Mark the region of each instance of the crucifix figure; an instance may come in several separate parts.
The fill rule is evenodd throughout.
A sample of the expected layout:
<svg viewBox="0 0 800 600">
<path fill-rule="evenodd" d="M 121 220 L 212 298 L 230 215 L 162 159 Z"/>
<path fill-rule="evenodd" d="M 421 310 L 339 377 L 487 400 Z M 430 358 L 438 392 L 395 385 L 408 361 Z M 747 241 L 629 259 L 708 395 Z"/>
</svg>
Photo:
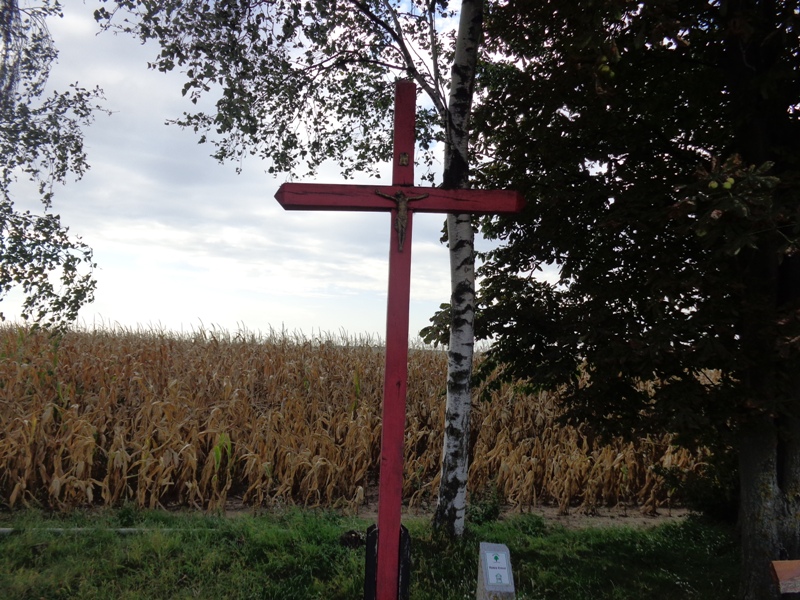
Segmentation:
<svg viewBox="0 0 800 600">
<path fill-rule="evenodd" d="M 391 211 L 386 347 L 386 364 L 384 384 L 377 535 L 377 567 L 374 581 L 370 581 L 370 558 L 368 554 L 368 578 L 365 584 L 365 597 L 381 600 L 398 600 L 401 585 L 408 583 L 401 581 L 401 519 L 407 374 L 412 221 L 414 212 L 506 214 L 520 211 L 524 204 L 521 193 L 503 190 L 489 191 L 464 189 L 454 190 L 414 187 L 414 166 L 416 87 L 412 81 L 402 79 L 396 83 L 394 125 L 393 172 L 392 186 L 283 183 L 275 197 L 286 210 Z"/>
</svg>

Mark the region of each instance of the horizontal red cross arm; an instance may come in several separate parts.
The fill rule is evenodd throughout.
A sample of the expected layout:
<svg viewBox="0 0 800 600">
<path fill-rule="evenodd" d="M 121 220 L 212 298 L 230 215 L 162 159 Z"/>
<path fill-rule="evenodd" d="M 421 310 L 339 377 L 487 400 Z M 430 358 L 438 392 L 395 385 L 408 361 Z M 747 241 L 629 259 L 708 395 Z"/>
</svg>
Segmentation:
<svg viewBox="0 0 800 600">
<path fill-rule="evenodd" d="M 444 213 L 503 214 L 517 213 L 525 206 L 522 194 L 518 191 L 469 189 L 447 190 L 439 188 L 391 186 L 328 184 L 283 183 L 275 196 L 285 210 L 388 211 L 397 208 L 397 203 L 390 199 L 401 193 L 409 199 L 408 209 L 414 212 Z"/>
</svg>

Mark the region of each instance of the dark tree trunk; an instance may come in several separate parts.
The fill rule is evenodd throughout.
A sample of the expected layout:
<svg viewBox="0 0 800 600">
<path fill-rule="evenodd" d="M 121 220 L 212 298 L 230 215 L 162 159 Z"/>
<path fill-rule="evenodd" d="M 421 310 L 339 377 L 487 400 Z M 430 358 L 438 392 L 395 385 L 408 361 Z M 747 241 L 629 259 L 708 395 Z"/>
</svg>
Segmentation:
<svg viewBox="0 0 800 600">
<path fill-rule="evenodd" d="M 766 415 L 752 420 L 739 436 L 739 462 L 741 495 L 739 521 L 742 565 L 739 596 L 744 600 L 776 600 L 781 597 L 771 575 L 771 560 L 800 559 L 800 419 L 786 416 L 777 423 L 771 416 Z"/>
<path fill-rule="evenodd" d="M 779 484 L 783 493 L 783 508 L 781 516 L 780 537 L 787 558 L 800 559 L 800 409 L 785 415 L 781 420 L 779 432 Z M 778 272 L 778 284 L 777 299 L 779 316 L 797 314 L 800 309 L 800 255 L 795 254 L 784 258 Z M 800 408 L 800 368 L 790 369 L 788 376 L 793 393 L 790 398 L 790 403 Z M 784 352 L 789 351 L 789 360 L 796 364 L 800 355 L 796 342 Z"/>
<path fill-rule="evenodd" d="M 780 486 L 783 494 L 781 507 L 779 532 L 785 558 L 800 560 L 800 419 L 793 417 L 786 417 L 781 429 L 782 439 L 780 446 L 779 462 Z"/>
<path fill-rule="evenodd" d="M 770 562 L 779 558 L 779 514 L 782 509 L 781 495 L 777 479 L 776 430 L 771 417 L 763 416 L 742 431 L 739 438 L 740 502 L 739 525 L 742 543 L 742 567 L 740 585 L 740 597 L 744 600 L 775 600 L 780 596 L 770 573 Z"/>
<path fill-rule="evenodd" d="M 738 435 L 738 447 L 740 486 L 740 505 L 738 521 L 741 538 L 741 560 L 740 599 L 745 600 L 778 600 L 778 589 L 771 575 L 771 561 L 781 558 L 781 537 L 785 505 L 780 476 L 782 447 L 778 424 L 780 417 L 771 407 L 776 397 L 776 376 L 779 370 L 776 340 L 778 252 L 775 245 L 765 241 L 762 247 L 742 253 L 741 273 L 745 288 L 742 299 L 740 332 L 743 354 L 750 366 L 742 373 L 742 383 L 746 389 L 742 407 L 746 414 Z"/>
<path fill-rule="evenodd" d="M 742 423 L 738 441 L 741 495 L 739 518 L 742 554 L 740 593 L 741 600 L 778 600 L 779 594 L 771 575 L 770 561 L 785 558 L 800 559 L 800 421 L 794 404 L 800 400 L 796 349 L 786 348 L 780 323 L 783 316 L 796 309 L 800 295 L 800 259 L 784 255 L 780 233 L 762 235 L 758 247 L 741 257 L 743 294 L 741 338 L 743 355 L 750 361 L 743 380 L 748 396 L 741 407 L 750 415 Z M 786 49 L 780 45 L 777 24 L 780 20 L 777 3 L 767 0 L 730 0 L 724 3 L 729 20 L 726 45 L 727 82 L 734 113 L 738 119 L 735 149 L 747 164 L 759 165 L 773 160 L 777 177 L 792 164 L 783 164 L 787 148 L 798 151 L 798 139 L 790 133 L 797 128 L 788 116 L 788 107 L 796 101 L 780 91 L 764 93 L 763 81 L 772 77 Z M 785 384 L 793 378 L 795 387 Z"/>
</svg>

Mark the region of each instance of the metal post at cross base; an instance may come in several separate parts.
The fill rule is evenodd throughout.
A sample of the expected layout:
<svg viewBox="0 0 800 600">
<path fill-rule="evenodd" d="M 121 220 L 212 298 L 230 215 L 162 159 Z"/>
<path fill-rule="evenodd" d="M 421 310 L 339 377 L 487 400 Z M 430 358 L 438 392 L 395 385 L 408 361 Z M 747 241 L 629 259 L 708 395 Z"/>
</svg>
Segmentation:
<svg viewBox="0 0 800 600">
<path fill-rule="evenodd" d="M 391 211 L 391 219 L 386 344 L 386 363 L 384 384 L 377 534 L 377 564 L 375 584 L 368 580 L 365 585 L 366 596 L 380 600 L 398 600 L 402 583 L 406 590 L 408 581 L 401 582 L 401 575 L 409 566 L 400 564 L 401 546 L 408 552 L 407 532 L 401 540 L 401 519 L 407 374 L 412 223 L 414 212 L 504 214 L 519 212 L 525 204 L 520 193 L 503 190 L 445 190 L 437 188 L 414 187 L 414 166 L 416 87 L 412 81 L 402 79 L 396 83 L 395 94 L 393 172 L 392 186 L 283 183 L 275 196 L 285 210 Z"/>
</svg>

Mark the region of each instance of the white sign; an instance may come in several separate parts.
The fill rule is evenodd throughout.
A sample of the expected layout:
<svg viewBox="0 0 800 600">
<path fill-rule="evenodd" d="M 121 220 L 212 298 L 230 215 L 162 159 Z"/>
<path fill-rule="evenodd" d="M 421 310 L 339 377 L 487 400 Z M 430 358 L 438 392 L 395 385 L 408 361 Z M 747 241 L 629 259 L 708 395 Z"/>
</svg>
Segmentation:
<svg viewBox="0 0 800 600">
<path fill-rule="evenodd" d="M 494 551 L 485 552 L 485 561 L 488 571 L 487 585 L 507 585 L 510 583 L 508 563 L 508 558 L 506 552 Z"/>
</svg>

